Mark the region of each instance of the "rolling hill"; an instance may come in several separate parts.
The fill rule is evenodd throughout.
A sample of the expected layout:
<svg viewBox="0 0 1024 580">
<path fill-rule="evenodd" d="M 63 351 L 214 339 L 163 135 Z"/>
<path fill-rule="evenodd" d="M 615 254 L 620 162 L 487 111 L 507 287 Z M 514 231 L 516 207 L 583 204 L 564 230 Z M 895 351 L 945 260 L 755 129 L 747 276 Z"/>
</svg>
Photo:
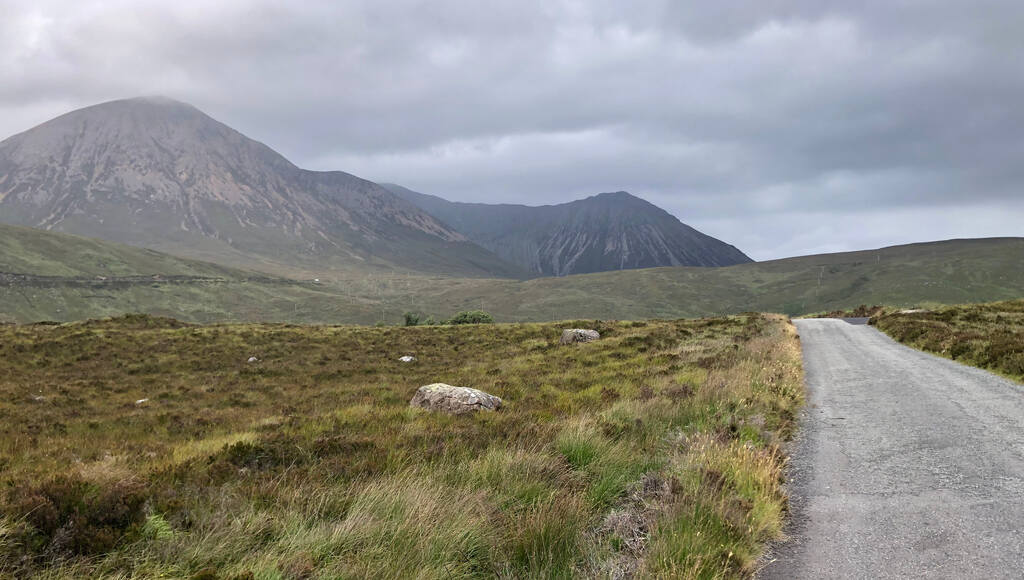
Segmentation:
<svg viewBox="0 0 1024 580">
<path fill-rule="evenodd" d="M 541 275 L 553 276 L 666 266 L 726 266 L 750 262 L 750 258 L 734 247 L 693 229 L 659 207 L 626 192 L 604 193 L 564 204 L 540 206 L 451 202 L 436 196 L 422 194 L 394 184 L 382 184 L 393 192 L 418 206 L 473 241 L 508 261 Z"/>
<path fill-rule="evenodd" d="M 164 98 L 136 98 L 105 103 L 74 111 L 0 142 L 0 222 L 93 237 L 228 265 L 303 276 L 333 270 L 352 272 L 421 272 L 465 276 L 525 277 L 529 274 L 469 241 L 422 210 L 376 184 L 342 172 L 316 172 L 300 169 L 265 145 L 248 138 L 189 105 Z"/>
<path fill-rule="evenodd" d="M 1024 238 L 987 238 L 920 243 L 871 250 L 799 257 L 718 268 L 661 268 L 530 280 L 519 283 L 489 280 L 471 281 L 435 296 L 439 311 L 457 310 L 471 307 L 489 309 L 502 320 L 543 320 L 585 318 L 629 319 L 702 316 L 749 311 L 766 311 L 796 315 L 854 307 L 862 303 L 910 306 L 926 303 L 970 303 L 1012 299 L 1024 296 Z"/>
<path fill-rule="evenodd" d="M 999 238 L 921 243 L 867 251 L 809 256 L 719 268 L 658 268 L 525 280 L 380 275 L 328 276 L 317 282 L 282 279 L 117 244 L 25 228 L 0 226 L 0 321 L 73 320 L 142 311 L 197 322 L 242 321 L 280 321 L 312 323 L 397 323 L 409 309 L 444 318 L 460 310 L 485 309 L 502 321 L 537 321 L 587 318 L 626 319 L 694 317 L 748 311 L 770 311 L 796 315 L 854 307 L 862 303 L 912 306 L 924 303 L 964 303 L 1014 299 L 1024 296 L 1024 238 Z"/>
<path fill-rule="evenodd" d="M 284 279 L 199 261 L 179 258 L 151 250 L 104 241 L 22 227 L 0 225 L 0 322 L 69 321 L 117 315 L 130 312 L 143 312 L 196 322 L 269 321 L 321 322 L 371 320 L 378 304 L 355 296 L 340 296 L 338 291 L 313 282 Z"/>
</svg>

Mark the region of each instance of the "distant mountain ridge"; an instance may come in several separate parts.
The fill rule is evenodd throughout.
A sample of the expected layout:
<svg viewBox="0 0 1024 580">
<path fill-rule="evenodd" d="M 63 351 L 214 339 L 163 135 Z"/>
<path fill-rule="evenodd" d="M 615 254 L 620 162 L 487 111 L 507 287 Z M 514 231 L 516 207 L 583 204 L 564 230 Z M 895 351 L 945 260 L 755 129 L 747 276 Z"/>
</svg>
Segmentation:
<svg viewBox="0 0 1024 580">
<path fill-rule="evenodd" d="M 436 196 L 419 193 L 395 184 L 381 184 L 396 194 L 415 204 L 453 229 L 504 259 L 542 275 L 555 276 L 665 266 L 729 266 L 753 261 L 738 249 L 692 228 L 657 206 L 623 191 L 602 194 L 559 205 L 537 206 L 452 202 Z"/>
<path fill-rule="evenodd" d="M 375 183 L 341 172 L 317 172 L 300 169 L 267 146 L 245 136 L 187 104 L 160 97 L 113 101 L 73 111 L 0 142 L 0 222 L 66 232 L 161 250 L 188 257 L 271 271 L 333 269 L 408 271 L 447 275 L 521 277 L 527 273 L 477 246 L 424 211 Z"/>
</svg>

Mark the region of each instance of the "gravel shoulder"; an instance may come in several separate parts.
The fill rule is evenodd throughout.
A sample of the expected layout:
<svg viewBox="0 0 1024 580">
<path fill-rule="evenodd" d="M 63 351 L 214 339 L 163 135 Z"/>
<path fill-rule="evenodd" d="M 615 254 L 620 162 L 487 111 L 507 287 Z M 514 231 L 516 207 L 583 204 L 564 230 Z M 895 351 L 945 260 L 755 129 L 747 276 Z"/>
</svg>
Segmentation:
<svg viewBox="0 0 1024 580">
<path fill-rule="evenodd" d="M 1019 578 L 1024 570 L 1024 387 L 1007 379 L 900 345 L 873 328 L 832 319 L 795 321 L 801 336 L 809 401 L 790 467 L 791 522 L 787 531 L 790 540 L 773 548 L 759 577 L 767 579 L 812 578 Z"/>
</svg>

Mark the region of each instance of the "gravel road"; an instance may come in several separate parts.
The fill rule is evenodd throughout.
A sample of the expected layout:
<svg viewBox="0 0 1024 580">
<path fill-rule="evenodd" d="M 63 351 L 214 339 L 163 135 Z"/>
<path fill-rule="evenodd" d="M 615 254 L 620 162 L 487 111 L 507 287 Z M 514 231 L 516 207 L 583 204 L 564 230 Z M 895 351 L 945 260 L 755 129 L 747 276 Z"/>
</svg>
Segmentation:
<svg viewBox="0 0 1024 580">
<path fill-rule="evenodd" d="M 1024 578 L 1024 386 L 991 374 L 900 345 L 873 328 L 830 319 L 795 321 L 802 340 L 809 399 L 790 468 L 791 522 L 787 532 L 791 540 L 772 549 L 759 576 L 764 579 L 821 578 Z"/>
</svg>

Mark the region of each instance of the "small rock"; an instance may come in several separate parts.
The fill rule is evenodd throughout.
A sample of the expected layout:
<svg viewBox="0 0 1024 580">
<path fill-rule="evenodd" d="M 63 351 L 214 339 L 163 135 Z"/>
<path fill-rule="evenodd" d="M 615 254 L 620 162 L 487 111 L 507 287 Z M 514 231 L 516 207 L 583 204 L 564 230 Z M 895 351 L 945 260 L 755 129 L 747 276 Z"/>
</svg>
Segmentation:
<svg viewBox="0 0 1024 580">
<path fill-rule="evenodd" d="M 144 398 L 135 401 L 135 405 L 140 405 L 145 403 L 149 401 L 149 398 Z"/>
<path fill-rule="evenodd" d="M 43 402 L 46 400 L 44 396 L 38 395 L 33 395 L 32 394 L 31 399 L 36 402 Z"/>
<path fill-rule="evenodd" d="M 560 344 L 564 345 L 578 343 L 585 343 L 597 340 L 601 337 L 597 331 L 589 329 L 565 329 L 562 334 L 560 340 Z"/>
<path fill-rule="evenodd" d="M 417 359 L 413 356 L 406 355 L 399 358 L 400 361 L 403 362 L 409 363 L 410 362 L 415 362 Z"/>
<path fill-rule="evenodd" d="M 454 386 L 442 383 L 436 383 L 419 387 L 410 404 L 415 407 L 457 415 L 478 411 L 494 411 L 501 408 L 503 402 L 500 398 L 476 389 Z"/>
<path fill-rule="evenodd" d="M 254 356 L 252 356 L 248 358 L 247 362 L 250 363 L 254 363 L 259 362 L 259 360 L 261 360 Z"/>
</svg>

